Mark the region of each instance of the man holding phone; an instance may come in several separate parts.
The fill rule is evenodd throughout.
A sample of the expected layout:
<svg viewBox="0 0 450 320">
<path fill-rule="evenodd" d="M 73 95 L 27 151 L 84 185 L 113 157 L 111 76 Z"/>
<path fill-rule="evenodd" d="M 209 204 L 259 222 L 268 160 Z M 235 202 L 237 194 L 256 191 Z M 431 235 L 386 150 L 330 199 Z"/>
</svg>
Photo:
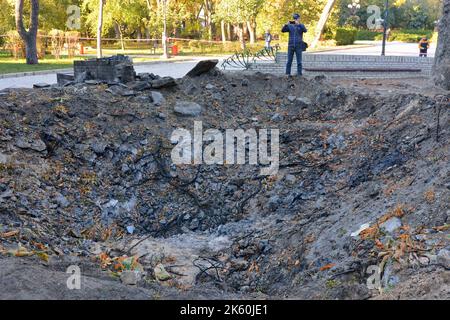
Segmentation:
<svg viewBox="0 0 450 320">
<path fill-rule="evenodd" d="M 307 32 L 307 30 L 304 24 L 300 23 L 300 14 L 294 14 L 293 17 L 294 20 L 289 22 L 282 28 L 282 32 L 285 33 L 289 32 L 288 57 L 286 68 L 286 74 L 291 76 L 291 71 L 294 55 L 295 53 L 297 60 L 298 77 L 302 75 L 302 51 L 305 51 L 306 45 L 303 41 L 303 34 Z"/>
</svg>

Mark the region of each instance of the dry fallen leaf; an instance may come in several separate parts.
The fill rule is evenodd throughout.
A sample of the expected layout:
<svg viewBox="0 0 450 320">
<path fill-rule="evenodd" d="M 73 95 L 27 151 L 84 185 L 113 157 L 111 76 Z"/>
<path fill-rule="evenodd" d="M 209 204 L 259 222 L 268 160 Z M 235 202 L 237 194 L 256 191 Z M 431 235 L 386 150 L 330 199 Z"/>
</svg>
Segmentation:
<svg viewBox="0 0 450 320">
<path fill-rule="evenodd" d="M 375 239 L 375 243 L 378 248 L 382 250 L 384 249 L 384 245 L 383 244 L 379 239 Z"/>
<path fill-rule="evenodd" d="M 9 250 L 8 253 L 13 256 L 18 257 L 26 257 L 34 255 L 34 252 L 30 251 L 29 251 L 25 248 L 19 245 L 18 249 L 14 250 Z"/>
<path fill-rule="evenodd" d="M 35 254 L 42 260 L 46 262 L 50 261 L 49 260 L 49 257 L 47 253 L 38 251 L 35 251 Z"/>
<path fill-rule="evenodd" d="M 323 271 L 328 270 L 335 266 L 337 264 L 331 263 L 329 264 L 328 264 L 320 268 L 320 271 Z"/>
<path fill-rule="evenodd" d="M 19 234 L 19 231 L 17 230 L 13 230 L 15 231 L 12 231 L 0 234 L 0 238 L 6 238 L 4 239 L 9 238 L 15 236 Z"/>
</svg>

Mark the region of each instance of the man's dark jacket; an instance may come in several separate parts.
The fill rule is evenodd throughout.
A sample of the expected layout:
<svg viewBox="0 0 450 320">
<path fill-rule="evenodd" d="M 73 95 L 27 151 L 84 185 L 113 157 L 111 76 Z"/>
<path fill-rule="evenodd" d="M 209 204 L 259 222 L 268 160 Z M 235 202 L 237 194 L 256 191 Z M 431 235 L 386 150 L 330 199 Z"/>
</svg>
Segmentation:
<svg viewBox="0 0 450 320">
<path fill-rule="evenodd" d="M 289 32 L 289 41 L 288 45 L 293 47 L 301 45 L 303 41 L 303 33 L 306 33 L 307 31 L 306 27 L 302 24 L 287 24 L 282 28 L 282 32 L 287 33 L 285 32 Z"/>
</svg>

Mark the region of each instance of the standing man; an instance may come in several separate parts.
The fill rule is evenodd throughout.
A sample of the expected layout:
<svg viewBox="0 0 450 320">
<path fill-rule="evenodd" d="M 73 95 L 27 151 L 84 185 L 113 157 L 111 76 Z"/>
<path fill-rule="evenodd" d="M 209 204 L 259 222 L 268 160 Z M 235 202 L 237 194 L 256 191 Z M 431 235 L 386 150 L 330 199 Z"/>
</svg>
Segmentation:
<svg viewBox="0 0 450 320">
<path fill-rule="evenodd" d="M 302 76 L 302 52 L 306 45 L 303 41 L 303 33 L 308 32 L 304 24 L 300 23 L 300 14 L 294 14 L 293 17 L 294 20 L 289 22 L 281 29 L 283 33 L 289 32 L 288 57 L 286 69 L 286 74 L 291 76 L 291 71 L 294 55 L 295 54 L 297 59 L 298 71 L 298 76 Z"/>
<path fill-rule="evenodd" d="M 265 47 L 266 49 L 270 49 L 271 47 L 272 36 L 270 32 L 270 30 L 266 30 L 265 37 Z"/>
</svg>

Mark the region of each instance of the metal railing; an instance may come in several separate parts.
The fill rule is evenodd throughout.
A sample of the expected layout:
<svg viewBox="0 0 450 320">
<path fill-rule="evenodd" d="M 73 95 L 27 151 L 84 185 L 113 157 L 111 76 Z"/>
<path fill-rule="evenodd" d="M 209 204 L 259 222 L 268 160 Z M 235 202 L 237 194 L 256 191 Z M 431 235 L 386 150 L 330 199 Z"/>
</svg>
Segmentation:
<svg viewBox="0 0 450 320">
<path fill-rule="evenodd" d="M 249 50 L 245 50 L 241 52 L 237 52 L 228 58 L 223 61 L 221 67 L 222 65 L 223 70 L 230 69 L 240 69 L 249 70 L 252 64 L 256 63 L 258 61 L 276 61 L 277 53 L 281 49 L 278 44 L 274 46 L 269 48 L 266 47 L 254 53 Z"/>
</svg>

